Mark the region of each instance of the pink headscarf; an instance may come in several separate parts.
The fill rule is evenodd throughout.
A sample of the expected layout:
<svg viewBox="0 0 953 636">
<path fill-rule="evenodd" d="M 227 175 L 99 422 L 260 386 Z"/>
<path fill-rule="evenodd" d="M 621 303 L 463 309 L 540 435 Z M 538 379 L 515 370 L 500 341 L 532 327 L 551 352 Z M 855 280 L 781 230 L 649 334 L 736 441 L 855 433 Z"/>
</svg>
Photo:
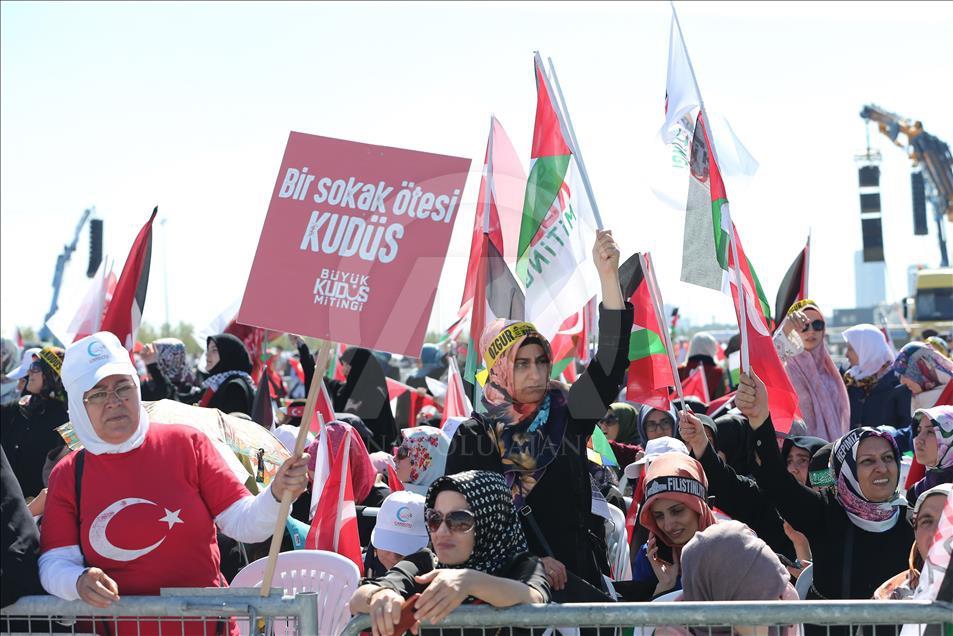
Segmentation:
<svg viewBox="0 0 953 636">
<path fill-rule="evenodd" d="M 848 432 L 850 423 L 850 406 L 845 384 L 828 351 L 823 341 L 811 351 L 806 350 L 787 361 L 785 367 L 791 381 L 798 395 L 800 409 L 807 428 L 807 434 L 831 441 L 839 438 Z M 810 304 L 800 309 L 812 309 L 821 313 L 816 305 Z"/>
<path fill-rule="evenodd" d="M 320 439 L 320 434 L 328 434 L 328 449 L 332 459 L 340 450 L 345 440 L 345 436 L 350 435 L 349 458 L 349 465 L 355 504 L 360 505 L 366 500 L 374 485 L 376 477 L 376 472 L 370 458 L 363 440 L 357 430 L 348 424 L 338 421 L 332 421 L 326 425 L 307 449 L 310 455 L 309 466 L 310 471 L 315 471 Z"/>
<path fill-rule="evenodd" d="M 507 419 L 510 424 L 520 422 L 539 408 L 540 402 L 526 404 L 515 402 L 513 396 L 515 391 L 514 372 L 515 360 L 519 349 L 528 338 L 538 341 L 552 362 L 552 353 L 549 342 L 538 332 L 532 331 L 516 339 L 489 370 L 488 380 L 483 388 L 484 393 L 483 398 L 489 404 L 495 406 L 508 405 L 510 413 Z M 486 326 L 480 340 L 480 351 L 486 358 L 487 352 L 494 340 L 507 328 L 522 321 L 497 319 Z M 558 383 L 549 382 L 551 387 L 559 387 Z"/>
</svg>

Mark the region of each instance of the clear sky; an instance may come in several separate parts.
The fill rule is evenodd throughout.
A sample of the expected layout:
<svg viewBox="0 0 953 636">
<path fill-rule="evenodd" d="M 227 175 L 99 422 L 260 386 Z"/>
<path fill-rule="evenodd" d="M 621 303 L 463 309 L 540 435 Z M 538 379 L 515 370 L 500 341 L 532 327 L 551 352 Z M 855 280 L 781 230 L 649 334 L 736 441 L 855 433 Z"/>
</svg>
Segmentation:
<svg viewBox="0 0 953 636">
<path fill-rule="evenodd" d="M 334 4 L 330 3 L 3 3 L 0 12 L 0 290 L 0 328 L 6 336 L 16 324 L 39 327 L 50 302 L 54 264 L 84 208 L 93 205 L 105 224 L 105 252 L 122 262 L 134 236 L 156 203 L 166 224 L 156 228 L 146 321 L 159 325 L 165 320 L 164 284 L 168 275 L 169 317 L 202 326 L 241 297 L 289 130 L 473 158 L 473 165 L 438 292 L 431 328 L 449 326 L 459 303 L 490 113 L 497 115 L 521 156 L 528 159 L 535 104 L 533 50 L 554 59 L 605 224 L 614 231 L 625 257 L 637 250 L 652 250 L 664 298 L 697 323 L 734 320 L 728 298 L 678 282 L 683 214 L 661 205 L 650 189 L 659 158 L 657 132 L 662 123 L 670 13 L 668 3 L 445 3 Z M 927 131 L 953 144 L 953 10 L 949 3 L 681 3 L 677 5 L 706 106 L 724 116 L 761 166 L 748 188 L 729 189 L 734 218 L 771 301 L 788 265 L 813 230 L 812 294 L 824 308 L 854 306 L 853 257 L 861 242 L 855 154 L 865 148 L 865 126 L 857 113 L 871 102 L 923 123 Z M 935 226 L 928 237 L 913 237 L 908 159 L 873 129 L 871 143 L 883 152 L 882 187 L 889 298 L 904 296 L 909 264 L 938 264 Z M 85 290 L 88 241 L 85 231 L 68 270 L 60 305 L 75 303 Z"/>
</svg>

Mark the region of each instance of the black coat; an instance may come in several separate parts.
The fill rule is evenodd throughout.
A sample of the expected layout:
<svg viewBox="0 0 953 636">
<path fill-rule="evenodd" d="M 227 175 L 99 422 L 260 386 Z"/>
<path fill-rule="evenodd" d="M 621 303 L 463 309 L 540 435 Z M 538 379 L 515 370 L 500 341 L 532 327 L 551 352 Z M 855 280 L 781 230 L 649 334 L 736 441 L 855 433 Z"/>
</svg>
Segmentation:
<svg viewBox="0 0 953 636">
<path fill-rule="evenodd" d="M 600 310 L 599 349 L 586 370 L 569 390 L 567 429 L 558 454 L 525 500 L 555 558 L 563 563 L 567 569 L 596 587 L 601 587 L 601 573 L 608 573 L 604 521 L 591 513 L 592 490 L 589 473 L 586 446 L 597 422 L 616 398 L 623 382 L 628 364 L 628 353 L 633 311 L 631 305 L 622 310 Z M 451 442 L 446 468 L 446 475 L 469 470 L 485 470 L 502 473 L 503 467 L 499 450 L 487 432 L 483 419 L 478 415 L 460 424 Z M 521 516 L 530 551 L 537 556 L 546 556 L 547 552 L 526 516 Z"/>
<path fill-rule="evenodd" d="M 0 442 L 25 497 L 34 497 L 45 487 L 42 476 L 48 453 L 53 450 L 61 448 L 65 444 L 64 440 L 55 429 L 68 421 L 67 409 L 59 400 L 44 399 L 41 408 L 35 410 L 27 417 L 16 402 L 3 406 L 0 412 Z"/>
<path fill-rule="evenodd" d="M 892 528 L 883 532 L 872 532 L 860 528 L 850 521 L 844 509 L 830 492 L 816 492 L 800 484 L 784 467 L 777 446 L 774 428 L 770 419 L 754 433 L 757 454 L 763 464 L 754 470 L 758 484 L 773 500 L 778 510 L 793 528 L 806 535 L 809 541 L 814 559 L 814 591 L 811 598 L 844 599 L 870 599 L 877 588 L 885 581 L 908 567 L 908 557 L 915 538 L 912 528 L 905 518 L 905 507 L 901 508 L 898 520 Z"/>
<path fill-rule="evenodd" d="M 209 408 L 216 408 L 225 413 L 241 412 L 250 416 L 254 399 L 254 389 L 244 376 L 234 376 L 225 381 L 213 395 L 208 405 Z"/>
<path fill-rule="evenodd" d="M 40 594 L 44 593 L 39 581 L 38 562 L 39 532 L 27 507 L 22 492 L 5 453 L 0 448 L 0 480 L 2 487 L 0 494 L 0 511 L 2 518 L 2 558 L 0 558 L 0 607 L 9 605 L 22 596 Z"/>
<path fill-rule="evenodd" d="M 860 386 L 848 386 L 847 390 L 850 406 L 850 424 L 851 430 L 862 426 L 875 427 L 886 425 L 900 429 L 911 425 L 911 394 L 909 389 L 899 383 L 894 373 L 890 372 L 875 383 L 868 395 Z"/>
</svg>

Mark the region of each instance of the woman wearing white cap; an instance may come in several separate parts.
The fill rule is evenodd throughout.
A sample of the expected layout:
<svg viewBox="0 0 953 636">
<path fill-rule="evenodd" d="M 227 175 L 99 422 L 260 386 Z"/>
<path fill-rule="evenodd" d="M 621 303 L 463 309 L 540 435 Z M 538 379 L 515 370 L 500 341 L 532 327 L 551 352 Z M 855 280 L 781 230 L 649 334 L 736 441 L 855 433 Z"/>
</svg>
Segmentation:
<svg viewBox="0 0 953 636">
<path fill-rule="evenodd" d="M 156 595 L 162 587 L 209 587 L 226 586 L 220 575 L 215 525 L 229 536 L 243 542 L 260 542 L 272 533 L 283 493 L 298 497 L 307 483 L 307 455 L 285 461 L 272 483 L 256 497 L 251 495 L 230 471 L 205 435 L 189 426 L 152 425 L 139 399 L 139 378 L 127 352 L 112 333 L 101 332 L 74 342 L 67 350 L 61 374 L 68 393 L 69 414 L 76 434 L 86 448 L 62 461 L 52 472 L 41 538 L 40 577 L 46 591 L 67 600 L 81 599 L 97 607 L 107 607 L 122 594 Z M 200 632 L 205 626 L 201 621 L 194 626 Z"/>
</svg>

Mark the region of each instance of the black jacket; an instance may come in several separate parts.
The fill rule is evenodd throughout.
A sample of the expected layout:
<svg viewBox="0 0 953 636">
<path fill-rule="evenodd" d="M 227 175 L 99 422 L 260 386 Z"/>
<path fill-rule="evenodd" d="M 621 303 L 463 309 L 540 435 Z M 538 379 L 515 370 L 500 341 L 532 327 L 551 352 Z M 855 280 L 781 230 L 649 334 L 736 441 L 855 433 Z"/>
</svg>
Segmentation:
<svg viewBox="0 0 953 636">
<path fill-rule="evenodd" d="M 877 588 L 885 581 L 908 567 L 908 557 L 915 538 L 912 528 L 905 518 L 905 508 L 901 508 L 898 520 L 892 528 L 883 532 L 871 532 L 860 528 L 850 521 L 842 506 L 830 492 L 816 492 L 800 484 L 783 466 L 777 446 L 774 428 L 770 419 L 754 433 L 757 454 L 763 464 L 754 471 L 758 484 L 772 499 L 783 517 L 797 530 L 806 535 L 810 543 L 814 560 L 814 586 L 812 598 L 843 599 L 870 599 Z"/>
<path fill-rule="evenodd" d="M 911 425 L 911 395 L 910 390 L 898 382 L 894 373 L 890 372 L 874 384 L 868 395 L 862 387 L 848 385 L 847 390 L 850 406 L 850 424 L 851 430 L 862 426 L 875 427 L 887 425 L 900 429 Z"/>
<path fill-rule="evenodd" d="M 216 408 L 225 413 L 239 412 L 251 415 L 255 390 L 243 376 L 232 376 L 221 385 L 213 395 L 208 405 L 209 408 Z"/>
<path fill-rule="evenodd" d="M 41 409 L 34 411 L 30 417 L 25 416 L 17 402 L 3 406 L 0 412 L 0 442 L 15 476 L 25 497 L 34 497 L 45 487 L 42 477 L 43 469 L 50 451 L 61 447 L 66 443 L 55 429 L 68 421 L 67 411 L 64 405 L 57 400 L 45 399 Z"/>
<path fill-rule="evenodd" d="M 5 454 L 0 448 L 0 481 L 2 485 L 0 508 L 2 519 L 2 559 L 0 559 L 0 607 L 9 605 L 22 596 L 40 594 L 44 593 L 39 581 L 38 564 L 39 532 L 26 505 L 22 492 Z"/>
<path fill-rule="evenodd" d="M 606 310 L 600 307 L 599 349 L 586 370 L 569 390 L 567 428 L 560 452 L 525 500 L 555 558 L 563 563 L 567 569 L 596 587 L 601 587 L 601 573 L 608 573 L 603 519 L 591 514 L 592 489 L 589 474 L 586 446 L 597 422 L 606 412 L 619 393 L 628 364 L 628 352 L 633 313 L 632 306 L 627 304 L 624 310 Z M 452 440 L 446 467 L 446 475 L 469 470 L 485 470 L 502 473 L 503 467 L 499 450 L 488 434 L 482 418 L 478 415 L 461 424 Z M 521 516 L 530 551 L 537 556 L 546 556 L 547 552 L 526 516 Z"/>
</svg>

